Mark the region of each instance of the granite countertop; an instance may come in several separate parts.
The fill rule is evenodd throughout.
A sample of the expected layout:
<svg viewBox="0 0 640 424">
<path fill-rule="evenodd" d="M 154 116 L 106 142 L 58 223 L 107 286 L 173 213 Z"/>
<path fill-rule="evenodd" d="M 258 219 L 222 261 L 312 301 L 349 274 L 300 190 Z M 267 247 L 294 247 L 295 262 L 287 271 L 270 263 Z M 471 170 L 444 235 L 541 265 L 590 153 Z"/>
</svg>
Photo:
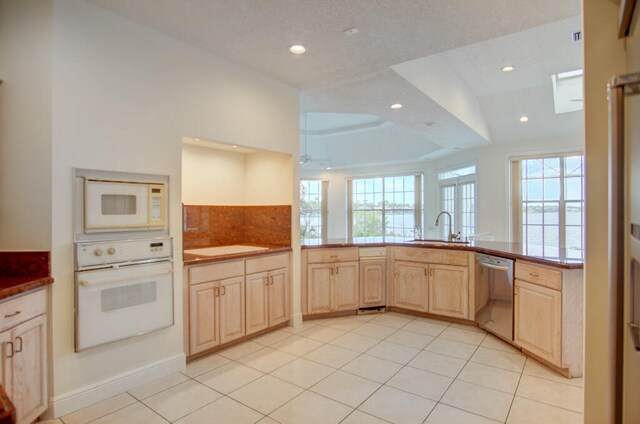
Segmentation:
<svg viewBox="0 0 640 424">
<path fill-rule="evenodd" d="M 183 253 L 183 262 L 184 266 L 217 262 L 235 259 L 240 259 L 278 253 L 290 252 L 292 250 L 290 246 L 278 246 L 259 244 L 241 245 L 222 246 L 215 246 L 215 248 L 221 248 L 220 252 L 213 255 L 209 255 L 189 253 L 186 252 L 193 249 L 186 249 Z M 238 246 L 251 246 L 261 248 L 260 250 L 249 251 L 230 253 L 224 251 L 223 247 L 235 247 Z"/>
<path fill-rule="evenodd" d="M 382 240 L 366 241 L 362 241 L 350 239 L 330 239 L 323 242 L 303 244 L 302 249 L 324 248 L 347 247 L 351 246 L 356 247 L 371 247 L 394 246 L 413 247 L 439 249 L 469 251 L 488 254 L 516 260 L 524 260 L 535 263 L 569 269 L 579 269 L 583 268 L 583 261 L 578 259 L 567 259 L 565 250 L 561 248 L 559 257 L 548 257 L 528 254 L 525 247 L 522 243 L 510 242 L 486 241 L 475 241 L 468 243 L 451 243 L 441 242 L 441 244 L 433 243 L 428 243 L 411 240 L 398 240 L 388 241 Z"/>
<path fill-rule="evenodd" d="M 50 256 L 49 252 L 34 251 L 26 251 L 24 252 L 0 252 L 0 302 L 4 299 L 42 287 L 52 284 L 54 280 L 50 275 Z"/>
</svg>

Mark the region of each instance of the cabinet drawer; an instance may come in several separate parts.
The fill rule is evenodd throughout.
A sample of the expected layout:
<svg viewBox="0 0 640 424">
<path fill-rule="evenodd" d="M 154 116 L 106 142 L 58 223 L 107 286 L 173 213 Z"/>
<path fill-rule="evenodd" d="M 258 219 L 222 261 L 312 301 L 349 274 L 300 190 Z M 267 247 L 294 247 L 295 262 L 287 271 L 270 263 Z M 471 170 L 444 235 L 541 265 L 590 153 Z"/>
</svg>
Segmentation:
<svg viewBox="0 0 640 424">
<path fill-rule="evenodd" d="M 395 259 L 404 261 L 430 263 L 437 264 L 449 265 L 468 266 L 469 253 L 465 252 L 442 249 L 414 248 L 407 248 L 397 247 L 394 252 Z"/>
<path fill-rule="evenodd" d="M 196 266 L 191 266 L 189 269 L 189 284 L 197 284 L 205 282 L 214 281 L 239 276 L 243 276 L 244 272 L 244 260 L 237 260 L 235 261 L 225 262 L 213 264 Z"/>
<path fill-rule="evenodd" d="M 331 249 L 312 249 L 307 252 L 308 263 L 327 263 L 336 262 L 357 261 L 359 257 L 358 248 Z"/>
<path fill-rule="evenodd" d="M 515 278 L 542 286 L 557 290 L 561 290 L 562 284 L 561 285 L 562 275 L 560 271 L 534 265 L 524 262 L 516 261 L 515 268 Z"/>
<path fill-rule="evenodd" d="M 246 262 L 246 273 L 249 274 L 284 268 L 288 267 L 289 263 L 289 254 L 281 254 L 279 255 L 271 255 L 257 258 L 247 259 Z"/>
<path fill-rule="evenodd" d="M 10 300 L 0 304 L 0 332 L 4 331 L 32 318 L 45 313 L 46 307 L 46 303 L 45 290 L 38 290 L 38 291 Z"/>
</svg>

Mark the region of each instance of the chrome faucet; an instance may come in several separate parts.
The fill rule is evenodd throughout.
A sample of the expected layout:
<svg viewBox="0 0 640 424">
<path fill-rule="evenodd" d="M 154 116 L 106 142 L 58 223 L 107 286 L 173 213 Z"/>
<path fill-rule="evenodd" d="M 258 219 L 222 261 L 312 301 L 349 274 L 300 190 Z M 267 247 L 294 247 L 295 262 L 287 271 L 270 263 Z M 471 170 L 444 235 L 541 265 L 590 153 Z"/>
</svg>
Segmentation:
<svg viewBox="0 0 640 424">
<path fill-rule="evenodd" d="M 435 226 L 439 226 L 439 222 L 440 218 L 443 214 L 447 215 L 449 218 L 449 222 L 448 241 L 452 241 L 456 240 L 457 236 L 457 235 L 453 233 L 452 226 L 452 218 L 450 213 L 445 211 L 441 211 L 438 215 L 435 222 Z"/>
</svg>

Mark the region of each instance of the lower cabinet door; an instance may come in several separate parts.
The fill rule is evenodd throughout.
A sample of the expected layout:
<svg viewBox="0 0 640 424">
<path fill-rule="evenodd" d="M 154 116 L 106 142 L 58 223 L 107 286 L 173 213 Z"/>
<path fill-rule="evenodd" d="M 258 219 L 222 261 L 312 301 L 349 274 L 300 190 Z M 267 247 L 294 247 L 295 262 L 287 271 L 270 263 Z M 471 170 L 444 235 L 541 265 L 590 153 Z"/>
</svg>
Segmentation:
<svg viewBox="0 0 640 424">
<path fill-rule="evenodd" d="M 429 265 L 418 263 L 400 261 L 396 261 L 394 265 L 393 306 L 399 307 L 412 310 L 428 312 L 428 269 Z"/>
<path fill-rule="evenodd" d="M 515 315 L 514 324 L 514 340 L 516 344 L 536 355 L 558 366 L 562 366 L 561 361 L 561 348 L 562 330 L 561 313 L 562 307 L 560 291 L 516 280 L 515 288 L 514 311 Z"/>
<path fill-rule="evenodd" d="M 191 354 L 197 353 L 216 346 L 220 344 L 220 338 L 218 322 L 218 306 L 219 282 L 208 282 L 190 286 L 190 334 Z"/>
<path fill-rule="evenodd" d="M 15 406 L 18 424 L 27 424 L 32 422 L 48 408 L 47 391 L 46 334 L 46 320 L 43 314 L 16 327 L 11 331 L 12 341 L 14 346 L 13 361 L 13 373 L 12 377 L 13 383 L 11 399 Z"/>
<path fill-rule="evenodd" d="M 219 317 L 220 343 L 225 343 L 239 338 L 245 335 L 245 296 L 244 277 L 240 276 L 223 280 L 220 283 L 219 306 Z"/>
<path fill-rule="evenodd" d="M 386 284 L 385 286 L 386 261 L 382 260 L 368 260 L 370 261 L 361 260 L 360 265 L 360 295 L 359 304 L 360 308 L 383 306 L 385 305 L 385 298 Z"/>
<path fill-rule="evenodd" d="M 12 397 L 12 381 L 13 357 L 14 349 L 11 336 L 11 331 L 7 329 L 7 331 L 0 333 L 0 384 L 11 399 Z"/>
<path fill-rule="evenodd" d="M 269 300 L 268 302 L 269 284 L 268 272 L 259 272 L 261 273 L 250 274 L 246 276 L 246 297 L 245 301 L 246 309 L 246 334 L 248 335 L 266 329 L 269 325 Z"/>
<path fill-rule="evenodd" d="M 288 268 L 283 268 L 269 272 L 269 297 L 268 295 L 269 326 L 273 326 L 289 321 L 289 311 Z"/>
<path fill-rule="evenodd" d="M 467 319 L 468 317 L 468 267 L 440 265 L 429 265 L 429 312 L 435 314 Z"/>
<path fill-rule="evenodd" d="M 334 270 L 333 264 L 308 264 L 307 293 L 307 300 L 308 304 L 307 311 L 310 314 L 324 313 L 332 311 L 333 303 L 332 278 Z"/>
<path fill-rule="evenodd" d="M 334 281 L 335 298 L 334 307 L 335 311 L 352 310 L 356 310 L 359 306 L 359 281 L 358 276 L 359 266 L 358 262 L 340 262 L 335 264 Z"/>
</svg>

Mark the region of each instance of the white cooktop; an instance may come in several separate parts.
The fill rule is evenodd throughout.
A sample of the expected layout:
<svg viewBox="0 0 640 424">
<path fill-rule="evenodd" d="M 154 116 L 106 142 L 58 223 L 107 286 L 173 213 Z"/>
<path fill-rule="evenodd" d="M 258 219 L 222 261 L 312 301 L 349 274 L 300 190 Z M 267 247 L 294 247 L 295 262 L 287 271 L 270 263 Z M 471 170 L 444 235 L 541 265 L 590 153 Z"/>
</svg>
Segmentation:
<svg viewBox="0 0 640 424">
<path fill-rule="evenodd" d="M 257 251 L 266 250 L 269 248 L 263 247 L 240 245 L 230 245 L 228 246 L 221 246 L 205 248 L 193 249 L 185 250 L 185 253 L 207 256 L 215 256 L 231 254 L 252 252 Z"/>
</svg>

